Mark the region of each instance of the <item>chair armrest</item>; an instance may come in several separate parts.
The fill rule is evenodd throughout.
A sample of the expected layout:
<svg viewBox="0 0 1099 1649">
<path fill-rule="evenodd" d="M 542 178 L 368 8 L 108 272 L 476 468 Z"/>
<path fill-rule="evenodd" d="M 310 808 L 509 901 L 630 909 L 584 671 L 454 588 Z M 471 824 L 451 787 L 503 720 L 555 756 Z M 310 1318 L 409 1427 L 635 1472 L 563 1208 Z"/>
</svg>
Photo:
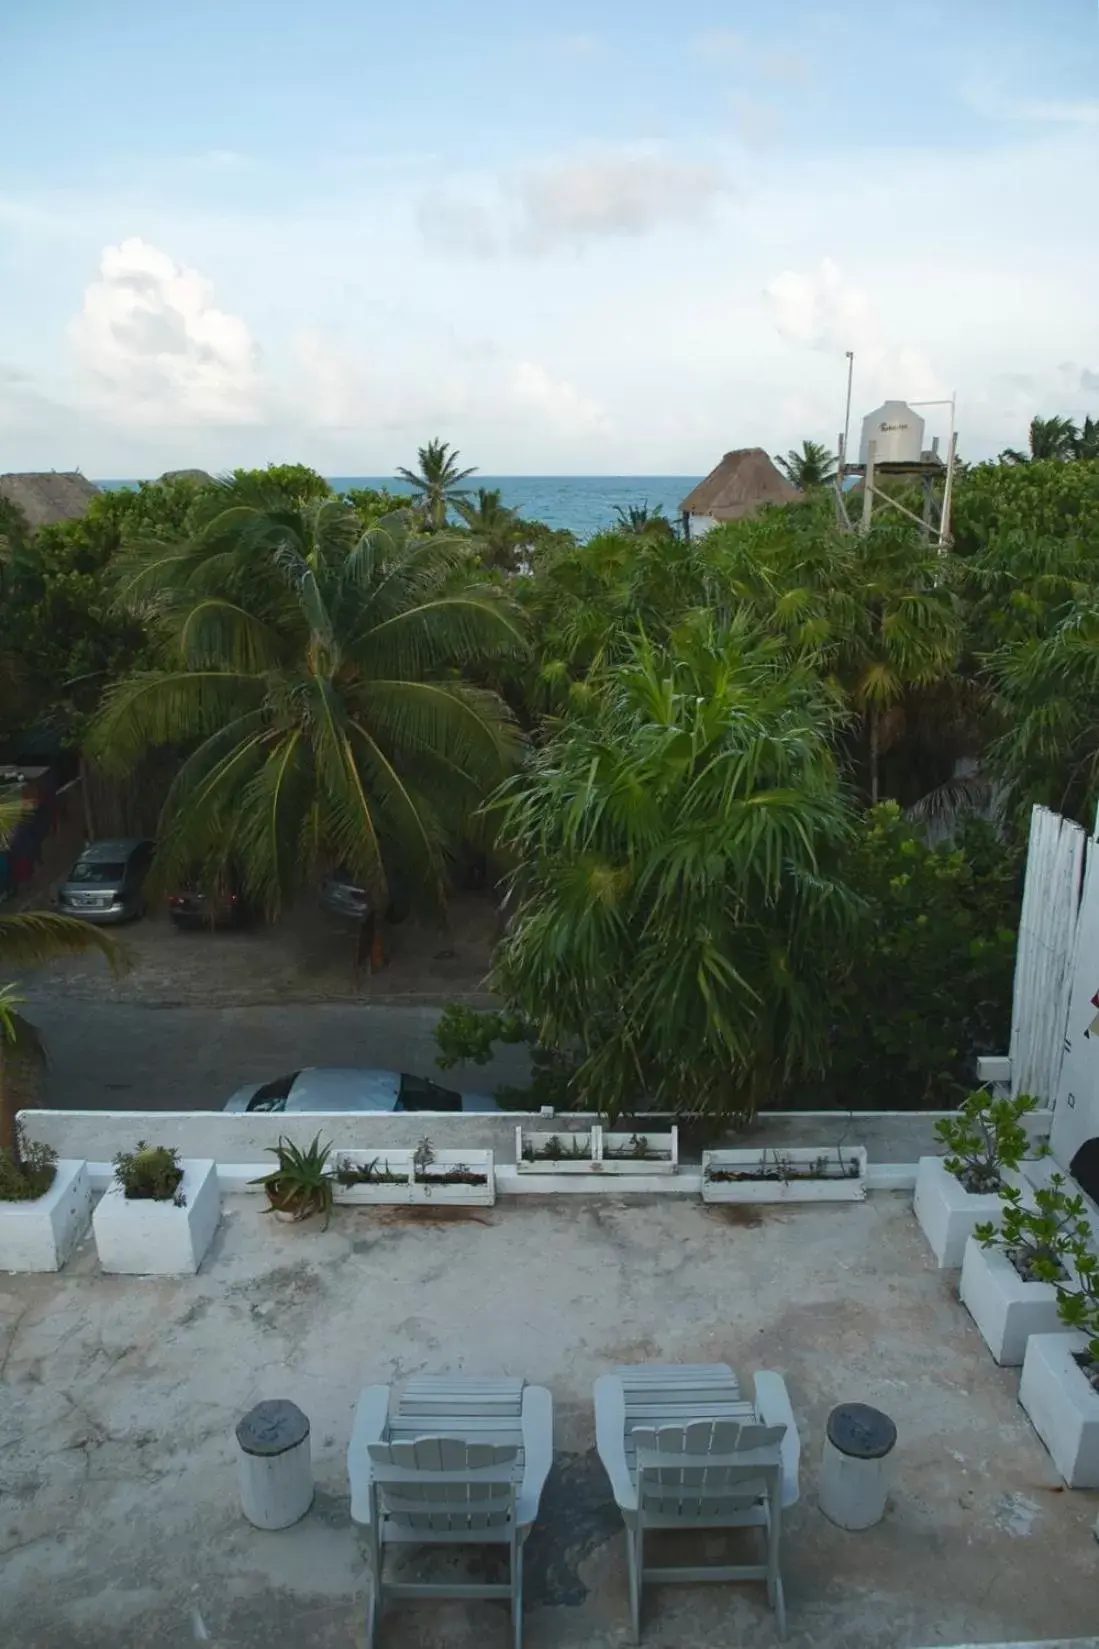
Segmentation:
<svg viewBox="0 0 1099 1649">
<path fill-rule="evenodd" d="M 543 1489 L 553 1462 L 553 1405 L 550 1390 L 544 1386 L 524 1385 L 522 1400 L 522 1430 L 524 1454 L 523 1474 L 517 1499 L 516 1516 L 518 1527 L 523 1530 L 535 1522 Z"/>
<path fill-rule="evenodd" d="M 389 1406 L 389 1386 L 375 1385 L 363 1389 L 358 1401 L 347 1453 L 347 1463 L 351 1504 L 351 1520 L 367 1527 L 371 1520 L 371 1501 L 370 1488 L 372 1467 L 368 1451 L 369 1444 L 383 1441 L 387 1427 Z"/>
<path fill-rule="evenodd" d="M 628 1469 L 625 1444 L 625 1422 L 626 1418 L 625 1395 L 621 1377 L 614 1375 L 603 1375 L 596 1380 L 594 1388 L 595 1423 L 597 1451 L 610 1481 L 616 1503 L 622 1511 L 637 1511 L 637 1492 Z"/>
<path fill-rule="evenodd" d="M 774 1371 L 759 1371 L 754 1375 L 755 1405 L 758 1418 L 766 1425 L 784 1425 L 786 1429 L 780 1447 L 783 1472 L 782 1505 L 786 1507 L 795 1504 L 799 1497 L 800 1440 L 797 1426 L 783 1376 Z"/>
</svg>

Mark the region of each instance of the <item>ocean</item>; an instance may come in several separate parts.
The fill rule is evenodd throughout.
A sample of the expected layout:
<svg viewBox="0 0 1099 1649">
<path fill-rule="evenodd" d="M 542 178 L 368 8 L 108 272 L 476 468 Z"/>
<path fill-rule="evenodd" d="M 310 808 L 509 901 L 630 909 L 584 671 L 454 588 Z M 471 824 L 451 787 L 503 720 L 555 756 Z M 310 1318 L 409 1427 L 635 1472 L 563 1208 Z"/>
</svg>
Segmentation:
<svg viewBox="0 0 1099 1649">
<path fill-rule="evenodd" d="M 477 474 L 465 484 L 475 492 L 478 487 L 499 488 L 505 505 L 518 510 L 525 518 L 541 521 L 554 528 L 568 529 L 583 539 L 614 524 L 616 505 L 624 509 L 647 504 L 651 511 L 660 505 L 671 519 L 678 519 L 680 503 L 701 478 L 696 476 L 494 476 Z M 354 487 L 401 489 L 401 482 L 393 477 L 340 477 L 327 478 L 338 492 Z M 131 481 L 101 481 L 97 484 L 108 489 L 136 484 Z"/>
</svg>

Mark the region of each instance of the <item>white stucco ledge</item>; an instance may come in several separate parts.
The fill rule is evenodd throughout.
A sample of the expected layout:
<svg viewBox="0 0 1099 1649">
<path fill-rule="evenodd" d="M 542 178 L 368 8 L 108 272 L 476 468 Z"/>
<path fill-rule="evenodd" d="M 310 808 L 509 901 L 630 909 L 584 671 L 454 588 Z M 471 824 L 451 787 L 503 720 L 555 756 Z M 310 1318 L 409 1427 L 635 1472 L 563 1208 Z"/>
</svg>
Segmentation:
<svg viewBox="0 0 1099 1649">
<path fill-rule="evenodd" d="M 0 1270 L 38 1272 L 57 1271 L 62 1267 L 85 1232 L 92 1217 L 92 1186 L 86 1163 L 75 1159 L 58 1160 L 53 1184 L 44 1195 L 31 1201 L 0 1201 Z"/>
<path fill-rule="evenodd" d="M 175 1275 L 196 1273 L 220 1222 L 221 1200 L 216 1164 L 210 1159 L 185 1159 L 179 1192 L 184 1202 L 126 1198 L 120 1183 L 114 1176 L 93 1212 L 93 1228 L 100 1266 L 105 1272 L 138 1275 Z"/>
</svg>

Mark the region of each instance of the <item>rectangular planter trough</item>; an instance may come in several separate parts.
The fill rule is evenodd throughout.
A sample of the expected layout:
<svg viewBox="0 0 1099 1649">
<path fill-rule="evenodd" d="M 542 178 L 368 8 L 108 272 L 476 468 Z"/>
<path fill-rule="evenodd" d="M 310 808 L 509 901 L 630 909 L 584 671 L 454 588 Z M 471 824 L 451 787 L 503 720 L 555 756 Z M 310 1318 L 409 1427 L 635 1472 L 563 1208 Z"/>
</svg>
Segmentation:
<svg viewBox="0 0 1099 1649">
<path fill-rule="evenodd" d="M 389 1149 L 376 1152 L 367 1151 L 339 1152 L 333 1154 L 334 1165 L 349 1164 L 361 1169 L 374 1162 L 376 1170 L 401 1177 L 349 1185 L 335 1184 L 334 1199 L 337 1204 L 360 1205 L 442 1206 L 453 1205 L 492 1206 L 496 1196 L 494 1157 L 492 1150 L 436 1150 L 432 1163 L 417 1178 L 413 1150 Z M 481 1183 L 445 1182 L 445 1174 L 456 1169 L 464 1169 L 479 1177 Z"/>
<path fill-rule="evenodd" d="M 173 1200 L 127 1199 L 118 1178 L 114 1178 L 95 1209 L 92 1222 L 100 1265 L 105 1272 L 129 1274 L 185 1274 L 197 1272 L 220 1221 L 220 1196 L 215 1162 L 211 1159 L 183 1159 L 183 1178 L 176 1194 L 183 1200 L 179 1207 Z"/>
<path fill-rule="evenodd" d="M 940 1269 L 956 1269 L 962 1266 L 966 1246 L 976 1226 L 986 1222 L 998 1223 L 1002 1210 L 1001 1198 L 995 1193 L 979 1195 L 968 1192 L 956 1177 L 945 1169 L 945 1159 L 940 1156 L 924 1156 L 919 1159 L 913 1209 Z M 1014 1176 L 1005 1175 L 1005 1183 L 1016 1183 Z"/>
<path fill-rule="evenodd" d="M 61 1159 L 57 1164 L 53 1184 L 43 1196 L 29 1201 L 0 1201 L 0 1270 L 38 1272 L 59 1270 L 87 1229 L 92 1216 L 92 1192 L 86 1164 L 83 1160 Z"/>
<path fill-rule="evenodd" d="M 586 1175 L 600 1171 L 601 1131 L 600 1127 L 574 1132 L 526 1131 L 520 1126 L 516 1126 L 516 1168 L 522 1174 L 557 1175 Z M 562 1152 L 562 1156 L 546 1156 L 544 1152 L 554 1150 L 556 1146 Z M 573 1154 L 582 1150 L 584 1155 Z"/>
<path fill-rule="evenodd" d="M 709 1150 L 702 1153 L 702 1200 L 707 1203 L 777 1203 L 864 1200 L 866 1192 L 867 1155 L 864 1147 L 817 1148 Z M 745 1174 L 753 1177 L 723 1179 L 715 1178 L 715 1173 Z"/>
<path fill-rule="evenodd" d="M 674 1174 L 678 1172 L 678 1128 L 674 1126 L 668 1131 L 607 1132 L 597 1123 L 590 1130 L 554 1133 L 524 1130 L 521 1126 L 516 1128 L 516 1165 L 519 1173 L 543 1176 L 570 1175 L 645 1176 Z M 546 1155 L 547 1150 L 553 1152 L 556 1147 L 562 1154 Z M 577 1150 L 584 1150 L 584 1156 L 571 1154 Z"/>
<path fill-rule="evenodd" d="M 1018 1398 L 1068 1487 L 1082 1489 L 1099 1489 L 1099 1396 L 1074 1359 L 1088 1344 L 1084 1333 L 1064 1332 L 1032 1335 L 1026 1347 Z"/>
<path fill-rule="evenodd" d="M 1006 1253 L 997 1248 L 984 1249 L 972 1236 L 965 1247 L 959 1290 L 961 1300 L 968 1310 L 997 1363 L 1003 1366 L 1018 1366 L 1023 1363 L 1029 1338 L 1035 1334 L 1055 1334 L 1060 1328 L 1056 1289 L 1049 1283 L 1023 1280 Z"/>
</svg>

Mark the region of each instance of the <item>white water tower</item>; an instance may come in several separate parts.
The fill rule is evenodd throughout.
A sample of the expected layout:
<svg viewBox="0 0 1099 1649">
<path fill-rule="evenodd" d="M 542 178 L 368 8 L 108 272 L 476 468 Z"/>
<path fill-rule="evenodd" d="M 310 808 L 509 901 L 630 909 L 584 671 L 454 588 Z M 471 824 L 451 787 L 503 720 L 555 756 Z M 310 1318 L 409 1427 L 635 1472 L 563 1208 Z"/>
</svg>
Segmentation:
<svg viewBox="0 0 1099 1649">
<path fill-rule="evenodd" d="M 875 464 L 919 464 L 922 460 L 925 420 L 904 401 L 890 399 L 863 419 L 859 463 L 864 466 L 869 463 L 869 445 L 872 440 L 875 444 Z"/>
</svg>

